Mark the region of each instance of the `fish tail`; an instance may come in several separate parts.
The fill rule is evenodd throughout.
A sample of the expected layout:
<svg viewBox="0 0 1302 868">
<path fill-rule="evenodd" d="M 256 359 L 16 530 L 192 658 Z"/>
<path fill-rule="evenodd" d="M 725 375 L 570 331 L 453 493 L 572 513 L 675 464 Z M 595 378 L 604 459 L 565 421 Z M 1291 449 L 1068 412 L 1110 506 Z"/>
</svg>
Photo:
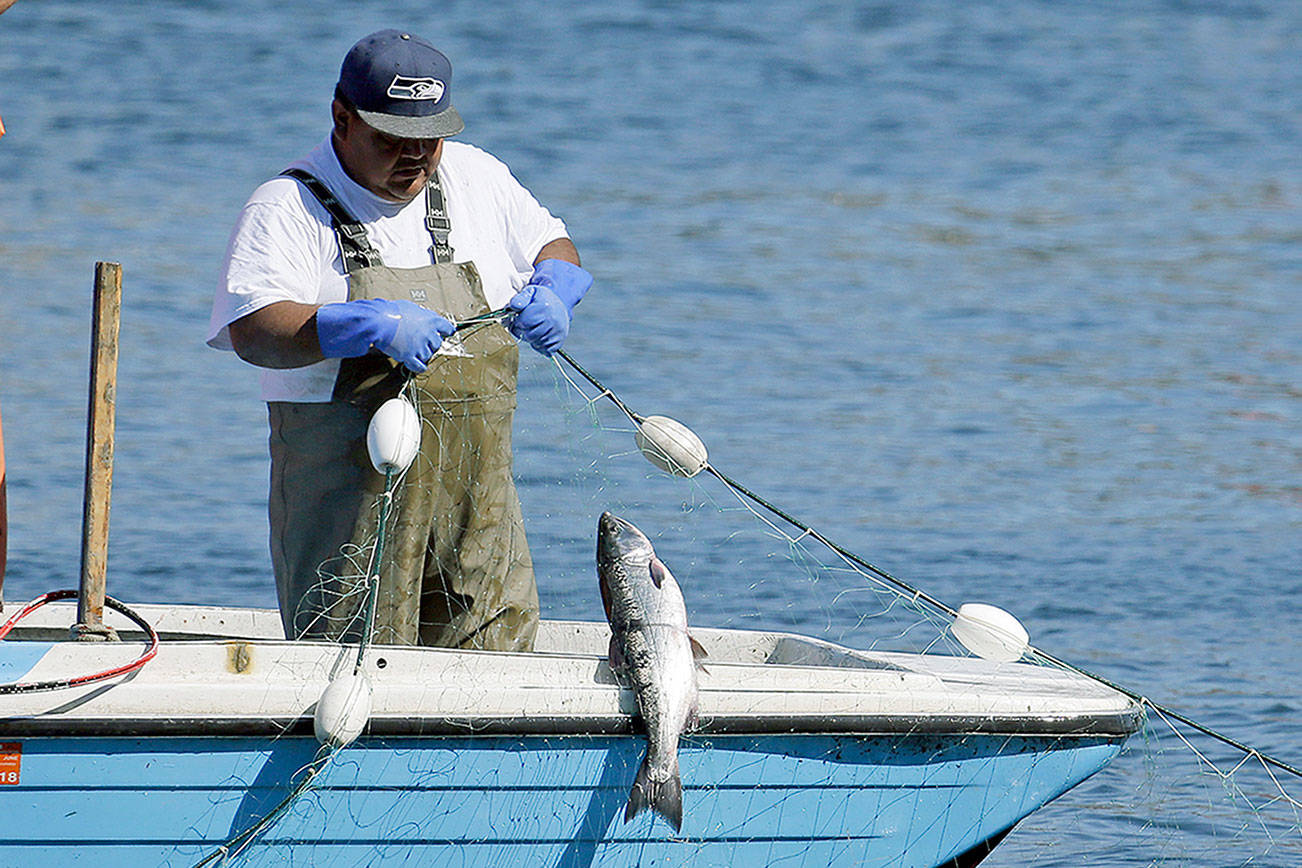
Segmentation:
<svg viewBox="0 0 1302 868">
<path fill-rule="evenodd" d="M 648 807 L 672 824 L 677 832 L 681 830 L 683 807 L 682 785 L 676 755 L 672 764 L 665 772 L 658 773 L 651 767 L 649 750 L 637 773 L 629 798 L 624 818 L 626 822 Z"/>
</svg>

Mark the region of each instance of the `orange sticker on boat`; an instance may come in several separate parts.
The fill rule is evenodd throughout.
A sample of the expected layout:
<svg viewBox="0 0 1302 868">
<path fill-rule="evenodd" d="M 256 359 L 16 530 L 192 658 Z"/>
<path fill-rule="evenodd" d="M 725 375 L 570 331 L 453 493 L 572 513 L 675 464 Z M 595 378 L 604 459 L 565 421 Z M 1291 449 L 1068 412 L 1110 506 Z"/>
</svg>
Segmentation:
<svg viewBox="0 0 1302 868">
<path fill-rule="evenodd" d="M 0 743 L 0 785 L 16 785 L 20 783 L 22 744 L 16 743 Z"/>
</svg>

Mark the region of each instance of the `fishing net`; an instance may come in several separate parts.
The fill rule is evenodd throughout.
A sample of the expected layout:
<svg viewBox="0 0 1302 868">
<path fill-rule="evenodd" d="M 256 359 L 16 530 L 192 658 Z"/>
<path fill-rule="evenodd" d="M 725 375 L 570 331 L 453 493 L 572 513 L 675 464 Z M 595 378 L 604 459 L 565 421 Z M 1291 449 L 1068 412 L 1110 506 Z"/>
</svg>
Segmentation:
<svg viewBox="0 0 1302 868">
<path fill-rule="evenodd" d="M 337 403 L 310 407 L 273 407 L 273 545 L 282 593 L 296 609 L 288 632 L 297 637 L 357 640 L 362 637 L 384 644 L 418 644 L 484 650 L 526 650 L 531 646 L 539 611 L 530 558 L 512 476 L 511 419 L 515 397 L 507 374 L 517 356 L 514 343 L 498 325 L 464 327 L 423 373 L 393 386 L 401 395 L 381 404 L 389 389 L 357 408 Z M 385 437 L 387 411 L 396 408 L 412 430 L 403 435 L 415 449 L 387 480 L 368 460 L 375 436 Z M 371 625 L 364 623 L 363 608 L 368 601 L 377 607 Z M 381 517 L 387 546 L 379 547 Z M 362 592 L 378 581 L 377 594 Z"/>
<path fill-rule="evenodd" d="M 642 414 L 568 357 L 524 361 L 516 425 L 517 481 L 545 620 L 603 622 L 593 557 L 597 516 L 611 510 L 643 528 L 683 589 L 691 625 L 807 635 L 867 652 L 973 656 L 952 630 L 954 608 L 860 557 L 712 465 L 689 478 L 667 474 L 648 463 L 635 438 Z M 536 828 L 541 864 L 589 865 L 600 848 L 625 846 L 634 865 L 639 834 L 611 839 L 643 747 L 627 739 L 597 736 L 562 759 L 523 739 L 481 735 L 475 745 L 493 759 L 468 767 L 454 744 L 394 749 L 366 741 L 331 749 L 298 739 L 281 739 L 266 758 L 232 770 L 230 799 L 241 799 L 239 830 L 206 864 L 273 859 L 280 865 L 442 864 L 450 851 L 467 864 L 514 864 L 502 841 L 522 823 Z M 1302 865 L 1302 806 L 1295 772 L 1252 750 L 1238 750 L 1191 728 L 1160 705 L 1142 702 L 1147 721 L 1107 769 L 1023 820 L 982 865 Z M 425 408 L 421 447 L 410 470 L 388 475 L 356 522 L 371 529 L 321 565 L 317 591 L 329 599 L 317 615 L 341 641 L 341 656 L 362 666 L 364 646 L 408 642 L 393 629 L 382 577 L 399 559 L 385 551 L 405 534 L 403 486 L 413 474 L 440 479 L 464 504 L 444 533 L 461 533 L 481 507 L 483 492 L 468 483 L 477 457 L 462 444 L 446 442 L 455 427 L 430 424 L 432 396 L 411 388 L 411 403 Z M 856 802 L 820 763 L 841 762 L 845 740 L 811 739 L 790 787 L 767 793 L 743 775 L 710 786 L 754 788 L 753 811 L 778 831 L 737 842 L 734 853 L 747 864 L 832 864 L 854 852 L 850 839 L 903 809 L 888 802 Z M 972 737 L 930 747 L 930 759 L 1026 753 L 1026 775 L 999 798 L 1034 803 L 1033 768 L 1048 754 L 1028 750 L 1016 736 Z M 464 792 L 467 804 L 496 787 L 511 794 L 509 811 L 494 819 L 472 818 L 430 794 Z M 737 818 L 712 814 L 706 792 L 688 790 L 686 809 L 695 828 L 726 837 Z M 488 563 L 521 562 L 509 539 L 481 554 Z M 578 811 L 577 831 L 559 837 L 547 818 Z M 1023 661 L 1053 668 L 1070 664 L 1032 650 Z M 573 782 L 567 796 L 537 784 L 559 775 Z M 493 647 L 472 629 L 461 644 L 466 649 Z M 683 837 L 682 864 L 696 864 L 690 835 Z M 337 840 L 346 826 L 357 842 L 342 848 Z M 1201 843 L 1209 833 L 1219 845 L 1210 857 Z M 1183 833 L 1194 825 L 1199 833 L 1196 851 Z M 194 864 L 197 848 L 173 864 Z M 803 836 L 787 834 L 800 816 Z M 431 694 L 451 687 L 431 682 Z M 874 820 L 854 819 L 860 809 Z"/>
<path fill-rule="evenodd" d="M 631 510 L 652 515 L 668 533 L 726 554 L 726 559 L 683 550 L 674 552 L 701 586 L 695 598 L 718 624 L 751 629 L 783 629 L 822 637 L 857 649 L 965 656 L 973 653 L 954 637 L 951 607 L 840 547 L 723 473 L 684 480 L 649 471 L 632 445 L 636 426 L 623 403 L 584 378 L 585 371 L 557 362 L 551 390 L 574 430 L 567 438 L 586 439 L 595 454 L 590 467 L 622 468 L 606 472 L 590 511 L 613 492 L 633 488 L 641 494 L 627 504 Z M 1073 792 L 1029 816 L 981 865 L 1253 865 L 1292 866 L 1302 864 L 1302 783 L 1297 768 L 1245 745 L 1227 744 L 1221 734 L 1145 698 L 1138 697 L 1146 724 L 1127 742 L 1119 759 Z M 732 597 L 724 608 L 709 605 L 709 575 L 717 570 L 749 575 L 742 597 Z M 1034 647 L 1022 658 L 1025 663 L 1082 671 Z M 1108 815 L 1114 836 L 1099 838 L 1096 823 L 1081 823 L 1081 816 Z M 1204 834 L 1216 839 L 1215 852 L 1206 852 Z M 650 493 L 672 487 L 678 498 Z M 1291 706 L 1278 705 L 1280 715 L 1291 715 Z"/>
</svg>

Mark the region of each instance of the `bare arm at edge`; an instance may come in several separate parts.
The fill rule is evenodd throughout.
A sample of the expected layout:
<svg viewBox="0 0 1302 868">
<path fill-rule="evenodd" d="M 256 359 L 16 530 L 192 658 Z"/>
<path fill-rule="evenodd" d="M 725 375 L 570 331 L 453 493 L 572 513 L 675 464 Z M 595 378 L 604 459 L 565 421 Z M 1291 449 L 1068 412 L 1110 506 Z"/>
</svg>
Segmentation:
<svg viewBox="0 0 1302 868">
<path fill-rule="evenodd" d="M 317 333 L 315 316 L 319 305 L 280 300 L 230 323 L 229 330 L 233 347 L 241 359 L 257 366 L 277 369 L 298 368 L 324 360 Z"/>
<path fill-rule="evenodd" d="M 540 251 L 532 264 L 536 265 L 546 259 L 560 259 L 581 267 L 578 251 L 572 241 L 566 237 L 562 237 L 547 243 Z"/>
<path fill-rule="evenodd" d="M 8 529 L 7 512 L 6 473 L 4 455 L 2 422 L 0 422 L 0 611 L 3 611 L 3 599 L 2 592 L 7 562 L 7 537 Z"/>
</svg>

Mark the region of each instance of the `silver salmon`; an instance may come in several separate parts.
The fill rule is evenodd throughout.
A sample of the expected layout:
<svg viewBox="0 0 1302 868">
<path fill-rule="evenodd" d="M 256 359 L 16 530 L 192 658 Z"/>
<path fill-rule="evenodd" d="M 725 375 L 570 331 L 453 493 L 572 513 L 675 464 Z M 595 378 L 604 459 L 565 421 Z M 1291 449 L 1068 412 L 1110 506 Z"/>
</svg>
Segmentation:
<svg viewBox="0 0 1302 868">
<path fill-rule="evenodd" d="M 610 665 L 615 675 L 633 688 L 649 743 L 631 791 L 625 814 L 625 822 L 649 806 L 680 831 L 683 811 L 678 749 L 680 734 L 697 722 L 697 661 L 705 656 L 704 649 L 689 636 L 685 603 L 676 579 L 657 557 L 648 538 L 632 524 L 605 511 L 599 519 L 597 553 L 599 583 L 606 615 L 611 627 Z"/>
</svg>

